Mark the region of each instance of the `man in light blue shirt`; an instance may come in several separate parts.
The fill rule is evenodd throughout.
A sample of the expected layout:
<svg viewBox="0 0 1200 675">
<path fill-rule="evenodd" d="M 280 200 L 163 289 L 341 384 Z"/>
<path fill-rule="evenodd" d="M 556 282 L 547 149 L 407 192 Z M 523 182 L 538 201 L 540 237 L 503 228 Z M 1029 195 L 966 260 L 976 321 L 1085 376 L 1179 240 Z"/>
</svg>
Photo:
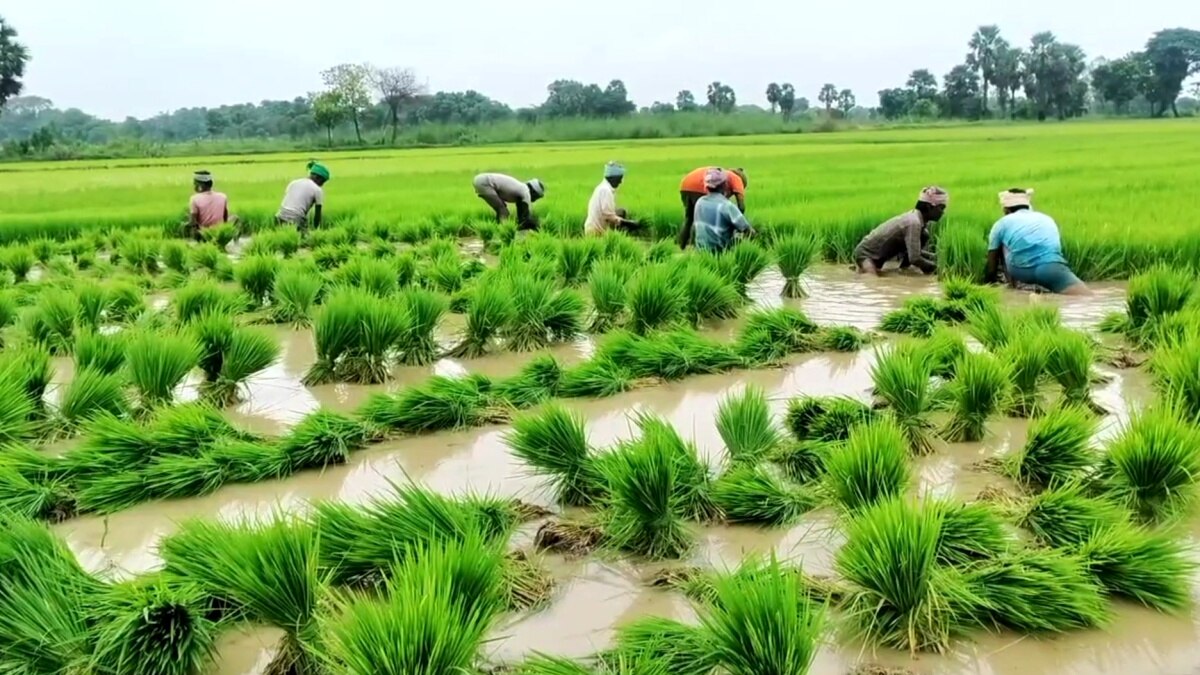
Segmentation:
<svg viewBox="0 0 1200 675">
<path fill-rule="evenodd" d="M 718 254 L 727 249 L 732 243 L 735 232 L 741 232 L 753 237 L 755 232 L 737 205 L 728 198 L 727 181 L 727 174 L 717 167 L 707 171 L 704 180 L 707 194 L 696 201 L 694 220 L 695 244 L 697 249 Z"/>
<path fill-rule="evenodd" d="M 997 280 L 1002 254 L 1006 275 L 1013 286 L 1018 282 L 1040 286 L 1054 293 L 1073 295 L 1089 294 L 1089 289 L 1074 274 L 1067 265 L 1062 253 L 1060 234 L 1056 222 L 1048 215 L 1033 210 L 1031 204 L 1032 190 L 1015 188 L 999 193 L 1000 202 L 1005 214 L 992 228 L 989 237 L 986 281 L 993 282 Z"/>
</svg>

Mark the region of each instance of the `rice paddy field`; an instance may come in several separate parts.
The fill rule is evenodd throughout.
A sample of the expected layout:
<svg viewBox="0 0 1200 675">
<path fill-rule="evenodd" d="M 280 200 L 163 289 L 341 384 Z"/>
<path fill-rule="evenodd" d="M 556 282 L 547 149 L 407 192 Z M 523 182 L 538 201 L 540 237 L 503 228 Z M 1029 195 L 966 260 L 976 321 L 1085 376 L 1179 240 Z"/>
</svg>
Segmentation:
<svg viewBox="0 0 1200 675">
<path fill-rule="evenodd" d="M 303 158 L 250 158 L 210 164 L 225 189 L 262 187 L 259 202 L 246 198 L 251 227 L 210 230 L 199 243 L 173 236 L 177 166 L 21 166 L 0 189 L 23 185 L 27 220 L 0 215 L 16 231 L 0 261 L 0 673 L 183 674 L 867 675 L 998 673 L 1191 674 L 1200 660 L 1200 625 L 1194 616 L 1200 524 L 1200 292 L 1191 266 L 1172 266 L 1167 236 L 1187 241 L 1186 206 L 1163 186 L 1183 183 L 1190 168 L 1158 167 L 1169 143 L 1176 156 L 1199 151 L 1186 123 L 954 130 L 817 138 L 622 145 L 630 173 L 623 200 L 651 215 L 648 233 L 583 239 L 559 199 L 583 202 L 599 167 L 616 147 L 539 146 L 537 170 L 552 186 L 541 233 L 486 222 L 463 187 L 475 170 L 510 167 L 495 149 L 345 158 L 328 191 L 358 208 L 305 235 L 265 224 L 274 186 L 292 175 Z M 859 277 L 839 263 L 837 236 L 907 206 L 920 184 L 938 180 L 954 192 L 952 228 L 987 228 L 997 184 L 1033 184 L 1049 211 L 1057 188 L 1095 235 L 1074 244 L 1102 247 L 1138 222 L 1145 235 L 1122 240 L 1121 274 L 1091 276 L 1092 296 L 1060 298 L 976 285 L 978 246 L 941 240 L 938 252 L 958 262 L 940 276 Z M 674 245 L 674 172 L 706 159 L 751 167 L 751 216 L 761 207 L 763 235 L 716 257 Z M 900 165 L 925 173 L 971 146 L 980 159 L 959 166 L 961 185 L 921 175 L 899 190 Z M 109 196 L 144 193 L 135 217 Z M 780 169 L 758 185 L 751 155 Z M 418 197 L 427 179 L 447 212 Z M 642 164 L 661 188 L 637 187 Z M 1086 233 L 1060 213 L 1066 238 Z M 833 216 L 857 193 L 865 206 Z"/>
</svg>

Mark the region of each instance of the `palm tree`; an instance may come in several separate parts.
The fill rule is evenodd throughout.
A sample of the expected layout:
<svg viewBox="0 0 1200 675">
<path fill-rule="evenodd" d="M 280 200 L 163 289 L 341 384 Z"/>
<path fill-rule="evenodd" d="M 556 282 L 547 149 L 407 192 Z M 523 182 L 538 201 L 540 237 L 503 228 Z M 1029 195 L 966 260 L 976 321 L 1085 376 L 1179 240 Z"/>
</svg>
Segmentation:
<svg viewBox="0 0 1200 675">
<path fill-rule="evenodd" d="M 1008 45 L 1001 36 L 998 26 L 992 25 L 986 25 L 978 28 L 971 37 L 969 44 L 970 51 L 967 56 L 967 64 L 979 74 L 982 85 L 982 111 L 986 117 L 988 109 L 988 84 L 994 82 L 997 52 L 1001 44 Z"/>
</svg>

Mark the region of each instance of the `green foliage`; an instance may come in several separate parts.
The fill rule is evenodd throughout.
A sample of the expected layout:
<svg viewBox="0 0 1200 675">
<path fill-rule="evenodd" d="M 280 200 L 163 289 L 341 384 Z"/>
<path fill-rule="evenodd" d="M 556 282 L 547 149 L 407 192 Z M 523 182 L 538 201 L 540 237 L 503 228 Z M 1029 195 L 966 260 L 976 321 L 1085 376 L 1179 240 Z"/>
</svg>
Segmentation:
<svg viewBox="0 0 1200 675">
<path fill-rule="evenodd" d="M 206 616 L 208 599 L 198 588 L 185 583 L 173 583 L 161 578 L 153 577 L 111 585 L 100 598 L 96 609 L 97 625 L 93 630 L 95 649 L 90 658 L 90 667 L 96 671 L 116 675 L 136 675 L 147 671 L 164 675 L 187 675 L 207 668 L 214 655 L 217 632 L 215 624 Z"/>
<path fill-rule="evenodd" d="M 752 365 L 762 366 L 778 362 L 790 355 L 812 350 L 815 346 L 815 334 L 819 327 L 799 310 L 784 307 L 775 309 L 752 312 L 747 317 L 744 326 L 735 340 L 735 349 L 740 356 Z"/>
<path fill-rule="evenodd" d="M 631 264 L 623 260 L 600 260 L 592 267 L 588 282 L 592 302 L 593 316 L 590 330 L 594 333 L 602 333 L 620 324 L 626 308 L 627 285 L 634 270 Z"/>
<path fill-rule="evenodd" d="M 129 338 L 127 345 L 127 370 L 130 382 L 138 392 L 140 404 L 147 409 L 170 403 L 173 399 L 175 390 L 191 370 L 198 365 L 201 355 L 201 347 L 191 336 L 183 333 L 160 333 L 144 331 Z"/>
<path fill-rule="evenodd" d="M 679 482 L 686 479 L 677 456 L 667 443 L 637 443 L 626 447 L 606 458 L 601 467 L 610 491 L 604 516 L 604 529 L 608 545 L 652 559 L 678 558 L 692 547 L 692 536 L 681 518 L 685 507 L 680 496 Z"/>
<path fill-rule="evenodd" d="M 953 442 L 978 442 L 984 438 L 986 421 L 1002 411 L 1006 404 L 1011 378 L 1008 365 L 994 356 L 984 353 L 970 353 L 960 358 L 955 368 L 956 377 L 948 386 L 948 393 L 953 403 L 953 415 L 944 432 L 944 437 Z"/>
<path fill-rule="evenodd" d="M 272 290 L 270 312 L 273 321 L 280 323 L 288 323 L 298 328 L 306 327 L 310 324 L 313 310 L 322 291 L 323 282 L 319 274 L 293 264 L 282 266 L 274 279 Z"/>
<path fill-rule="evenodd" d="M 553 487 L 557 500 L 565 505 L 580 506 L 591 504 L 604 490 L 603 479 L 587 442 L 583 417 L 561 406 L 551 404 L 539 412 L 514 419 L 512 431 L 505 437 L 505 441 L 514 454 L 538 473 L 546 477 Z"/>
<path fill-rule="evenodd" d="M 832 454 L 826 462 L 828 486 L 834 499 L 849 511 L 854 512 L 902 494 L 908 487 L 912 479 L 905 439 L 902 430 L 891 420 L 881 419 L 851 429 L 845 447 Z"/>
<path fill-rule="evenodd" d="M 712 485 L 712 500 L 728 522 L 781 526 L 790 524 L 817 505 L 817 498 L 812 492 L 789 484 L 767 465 L 745 465 L 730 469 Z"/>
<path fill-rule="evenodd" d="M 877 349 L 871 374 L 877 396 L 887 403 L 888 411 L 904 434 L 911 452 L 920 455 L 932 453 L 932 424 L 928 417 L 934 406 L 936 392 L 931 382 L 932 375 L 930 361 L 923 356 L 917 346 L 912 344 L 901 344 L 887 352 Z"/>
<path fill-rule="evenodd" d="M 789 298 L 805 297 L 807 295 L 799 279 L 818 256 L 821 243 L 815 237 L 799 234 L 791 234 L 775 242 L 773 249 L 780 272 L 785 282 L 782 292 L 783 296 Z"/>
<path fill-rule="evenodd" d="M 1037 488 L 1051 488 L 1065 485 L 1086 477 L 1097 467 L 1098 455 L 1091 445 L 1098 423 L 1096 417 L 1088 411 L 1078 407 L 1069 406 L 1052 409 L 1045 416 L 1035 419 L 1030 426 L 1024 447 L 1005 460 L 1007 471 L 1017 480 L 1028 487 Z"/>
<path fill-rule="evenodd" d="M 1105 627 L 1110 613 L 1106 599 L 1085 565 L 1078 556 L 1051 549 L 1029 549 L 1001 555 L 994 559 L 967 572 L 969 582 L 982 601 L 980 621 L 984 624 L 1029 633 L 1061 633 L 1066 631 Z"/>
<path fill-rule="evenodd" d="M 267 298 L 271 296 L 276 277 L 280 268 L 279 260 L 272 256 L 260 255 L 246 257 L 235 266 L 234 272 L 235 278 L 245 294 L 255 306 L 262 304 Z"/>
<path fill-rule="evenodd" d="M 1198 495 L 1197 481 L 1200 477 L 1200 436 L 1192 425 L 1182 421 L 1171 409 L 1154 409 L 1137 414 L 1119 437 L 1110 444 L 1101 465 L 1100 474 L 1104 487 L 1115 500 L 1124 505 L 1139 519 L 1149 522 L 1162 522 L 1190 512 Z"/>
<path fill-rule="evenodd" d="M 627 287 L 627 304 L 630 315 L 629 326 L 635 333 L 644 334 L 656 329 L 670 327 L 684 318 L 688 300 L 685 289 L 676 282 L 671 269 L 663 265 L 651 265 L 643 268 L 633 276 Z"/>
<path fill-rule="evenodd" d="M 780 445 L 782 437 L 773 420 L 764 390 L 757 387 L 747 387 L 741 394 L 728 396 L 719 403 L 716 421 L 717 430 L 725 444 L 727 461 L 733 464 L 755 465 Z"/>
<path fill-rule="evenodd" d="M 468 309 L 465 333 L 459 345 L 452 350 L 449 355 L 455 357 L 476 358 L 488 352 L 493 342 L 510 322 L 515 314 L 515 307 L 509 291 L 502 283 L 487 283 L 481 278 L 471 297 Z"/>
</svg>

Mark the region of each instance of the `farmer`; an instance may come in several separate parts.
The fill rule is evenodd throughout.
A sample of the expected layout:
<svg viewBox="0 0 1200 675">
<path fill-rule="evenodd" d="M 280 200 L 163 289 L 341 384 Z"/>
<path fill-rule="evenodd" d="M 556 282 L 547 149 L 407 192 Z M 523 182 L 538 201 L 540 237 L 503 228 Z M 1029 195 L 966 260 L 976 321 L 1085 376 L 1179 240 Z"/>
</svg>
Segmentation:
<svg viewBox="0 0 1200 675">
<path fill-rule="evenodd" d="M 593 192 L 588 204 L 587 216 L 584 227 L 586 235 L 598 236 L 613 227 L 629 230 L 640 227 L 639 223 L 628 219 L 625 209 L 616 207 L 616 191 L 622 183 L 625 173 L 623 165 L 610 161 L 605 166 L 603 179 Z"/>
<path fill-rule="evenodd" d="M 1059 229 L 1054 219 L 1047 215 L 1033 210 L 1031 203 L 1033 189 L 1013 188 L 999 193 L 999 200 L 1005 215 L 995 223 L 989 235 L 986 281 L 993 282 L 997 280 L 1003 253 L 1003 265 L 1010 284 L 1014 286 L 1018 283 L 1036 285 L 1057 294 L 1078 295 L 1090 294 L 1088 287 L 1076 277 L 1067 265 L 1062 252 Z"/>
<path fill-rule="evenodd" d="M 501 222 L 509 218 L 508 204 L 515 204 L 516 208 L 518 228 L 522 230 L 537 229 L 538 221 L 530 211 L 531 204 L 545 196 L 545 186 L 540 180 L 535 178 L 525 183 L 507 175 L 496 173 L 484 173 L 476 176 L 473 183 L 476 194 L 493 209 L 497 221 Z"/>
<path fill-rule="evenodd" d="M 885 263 L 893 259 L 899 259 L 902 267 L 915 266 L 927 275 L 936 271 L 936 261 L 932 253 L 923 249 L 929 237 L 929 224 L 941 220 L 948 205 L 948 193 L 940 187 L 930 185 L 920 192 L 914 209 L 893 218 L 878 226 L 863 238 L 854 250 L 854 255 L 857 271 L 864 274 L 879 274 Z"/>
<path fill-rule="evenodd" d="M 307 166 L 309 173 L 307 177 L 294 180 L 287 186 L 284 197 L 276 217 L 277 223 L 296 225 L 302 232 L 307 230 L 308 212 L 314 210 L 312 228 L 319 228 L 322 220 L 323 194 L 323 186 L 330 178 L 330 172 L 324 165 L 311 160 Z"/>
<path fill-rule="evenodd" d="M 720 167 L 702 167 L 693 170 L 684 176 L 680 186 L 680 194 L 684 209 L 684 223 L 679 235 L 679 242 L 681 249 L 686 249 L 693 236 L 695 208 L 696 202 L 708 193 L 704 183 L 706 173 L 711 169 Z M 745 191 L 748 181 L 744 169 L 738 168 L 728 171 L 725 192 L 726 197 L 735 197 L 739 209 L 744 213 L 745 209 Z"/>
<path fill-rule="evenodd" d="M 694 212 L 695 245 L 700 250 L 715 253 L 722 252 L 731 246 L 736 231 L 753 237 L 756 233 L 739 208 L 728 196 L 729 191 L 728 182 L 730 174 L 719 168 L 710 168 L 706 170 L 703 183 L 707 193 L 696 202 Z"/>
<path fill-rule="evenodd" d="M 224 193 L 213 190 L 214 182 L 211 172 L 204 170 L 196 171 L 193 177 L 193 186 L 194 192 L 189 201 L 189 214 L 186 226 L 189 234 L 198 239 L 202 230 L 217 226 L 232 221 L 228 212 L 228 198 Z"/>
</svg>

